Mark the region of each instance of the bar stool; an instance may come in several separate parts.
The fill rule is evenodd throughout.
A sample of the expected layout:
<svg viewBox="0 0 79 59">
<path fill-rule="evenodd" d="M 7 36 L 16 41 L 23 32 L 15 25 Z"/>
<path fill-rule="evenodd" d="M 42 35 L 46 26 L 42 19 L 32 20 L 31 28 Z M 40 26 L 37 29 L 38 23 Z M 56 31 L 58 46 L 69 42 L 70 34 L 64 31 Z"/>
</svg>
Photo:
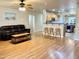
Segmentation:
<svg viewBox="0 0 79 59">
<path fill-rule="evenodd" d="M 56 36 L 61 38 L 61 29 L 59 28 L 55 28 L 55 34 Z"/>
<path fill-rule="evenodd" d="M 53 36 L 54 36 L 54 28 L 51 27 L 50 30 L 50 35 Z"/>
<path fill-rule="evenodd" d="M 45 26 L 44 31 L 44 35 L 48 35 L 48 31 L 49 31 L 47 26 L 46 28 Z"/>
<path fill-rule="evenodd" d="M 52 28 L 49 28 L 50 34 L 50 38 L 54 37 L 54 28 L 50 27 Z"/>
</svg>

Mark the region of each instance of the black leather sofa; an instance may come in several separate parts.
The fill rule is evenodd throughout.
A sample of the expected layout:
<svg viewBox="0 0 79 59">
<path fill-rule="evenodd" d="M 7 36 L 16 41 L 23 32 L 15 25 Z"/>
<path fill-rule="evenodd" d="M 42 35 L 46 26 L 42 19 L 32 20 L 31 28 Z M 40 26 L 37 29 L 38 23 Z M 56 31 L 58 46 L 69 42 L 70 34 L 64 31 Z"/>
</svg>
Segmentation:
<svg viewBox="0 0 79 59">
<path fill-rule="evenodd" d="M 16 34 L 28 32 L 26 33 L 30 33 L 30 29 L 25 29 L 25 26 L 23 25 L 9 25 L 7 26 L 1 26 L 0 29 L 0 39 L 4 40 L 2 39 L 6 40 L 11 38 L 11 35 Z"/>
</svg>

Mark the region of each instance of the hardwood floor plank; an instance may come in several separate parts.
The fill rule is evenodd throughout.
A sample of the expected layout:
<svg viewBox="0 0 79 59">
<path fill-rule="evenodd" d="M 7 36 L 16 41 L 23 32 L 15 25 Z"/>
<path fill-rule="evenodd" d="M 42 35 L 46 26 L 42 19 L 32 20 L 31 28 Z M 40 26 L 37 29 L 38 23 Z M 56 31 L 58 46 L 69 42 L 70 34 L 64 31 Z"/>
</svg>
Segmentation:
<svg viewBox="0 0 79 59">
<path fill-rule="evenodd" d="M 78 54 L 79 56 L 79 41 L 72 40 L 70 39 L 66 39 L 54 38 L 46 37 L 46 38 L 40 34 L 36 34 L 38 33 L 32 35 L 32 40 L 27 41 L 17 44 L 13 44 L 9 42 L 11 41 L 0 41 L 0 59 L 79 59 Z"/>
</svg>

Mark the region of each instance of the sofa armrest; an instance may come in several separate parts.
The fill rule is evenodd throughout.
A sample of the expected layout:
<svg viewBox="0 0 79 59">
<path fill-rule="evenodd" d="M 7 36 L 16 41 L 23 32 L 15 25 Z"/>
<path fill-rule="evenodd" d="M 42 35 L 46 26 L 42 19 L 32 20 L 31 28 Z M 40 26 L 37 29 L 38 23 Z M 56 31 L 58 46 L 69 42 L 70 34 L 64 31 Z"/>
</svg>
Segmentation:
<svg viewBox="0 0 79 59">
<path fill-rule="evenodd" d="M 30 29 L 24 29 L 25 32 L 30 33 Z"/>
</svg>

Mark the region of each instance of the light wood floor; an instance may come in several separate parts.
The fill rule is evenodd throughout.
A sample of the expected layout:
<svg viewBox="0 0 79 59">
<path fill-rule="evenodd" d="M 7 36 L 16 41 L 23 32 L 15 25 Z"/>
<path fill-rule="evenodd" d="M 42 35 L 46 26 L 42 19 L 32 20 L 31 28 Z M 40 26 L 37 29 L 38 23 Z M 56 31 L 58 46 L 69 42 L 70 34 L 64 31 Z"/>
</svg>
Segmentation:
<svg viewBox="0 0 79 59">
<path fill-rule="evenodd" d="M 51 38 L 40 36 L 42 35 L 38 34 L 34 35 L 36 34 L 32 35 L 32 40 L 23 42 L 18 44 L 13 44 L 9 42 L 11 41 L 0 41 L 0 59 L 79 59 L 78 54 L 79 56 L 79 41 L 76 41 L 71 39 L 67 39 L 53 38 L 49 39 Z"/>
</svg>

